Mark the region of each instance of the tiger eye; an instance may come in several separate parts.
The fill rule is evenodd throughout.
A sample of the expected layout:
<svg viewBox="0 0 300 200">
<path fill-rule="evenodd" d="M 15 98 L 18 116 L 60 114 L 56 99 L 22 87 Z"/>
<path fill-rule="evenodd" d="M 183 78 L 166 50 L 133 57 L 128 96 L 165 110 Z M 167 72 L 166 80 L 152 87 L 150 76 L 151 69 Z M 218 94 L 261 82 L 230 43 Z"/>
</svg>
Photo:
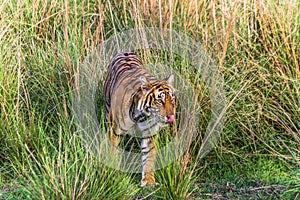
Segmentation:
<svg viewBox="0 0 300 200">
<path fill-rule="evenodd" d="M 165 93 L 162 93 L 158 96 L 161 98 L 165 98 Z"/>
</svg>

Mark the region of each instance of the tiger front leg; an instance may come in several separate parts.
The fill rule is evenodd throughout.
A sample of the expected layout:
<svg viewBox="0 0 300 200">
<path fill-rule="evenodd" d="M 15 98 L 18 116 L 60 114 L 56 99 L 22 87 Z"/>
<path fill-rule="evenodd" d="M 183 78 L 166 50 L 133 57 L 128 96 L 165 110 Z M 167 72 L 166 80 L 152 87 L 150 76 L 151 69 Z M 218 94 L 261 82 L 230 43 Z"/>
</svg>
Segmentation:
<svg viewBox="0 0 300 200">
<path fill-rule="evenodd" d="M 154 171 L 156 159 L 156 154 L 155 141 L 156 137 L 154 135 L 153 137 L 142 139 L 141 145 L 142 157 L 142 174 L 141 187 L 153 186 L 156 185 L 155 177 L 154 175 Z"/>
</svg>

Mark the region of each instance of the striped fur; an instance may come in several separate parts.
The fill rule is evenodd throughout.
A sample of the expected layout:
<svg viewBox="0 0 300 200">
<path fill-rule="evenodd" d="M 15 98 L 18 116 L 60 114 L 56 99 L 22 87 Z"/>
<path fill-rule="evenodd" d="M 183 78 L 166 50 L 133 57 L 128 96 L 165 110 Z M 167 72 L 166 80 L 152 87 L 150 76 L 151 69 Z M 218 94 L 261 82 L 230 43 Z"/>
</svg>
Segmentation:
<svg viewBox="0 0 300 200">
<path fill-rule="evenodd" d="M 159 130 L 159 128 L 166 126 L 174 121 L 175 117 L 175 98 L 173 84 L 173 75 L 166 79 L 162 80 L 158 80 L 149 74 L 146 70 L 142 68 L 142 61 L 134 52 L 125 52 L 116 55 L 112 60 L 108 68 L 107 76 L 104 84 L 104 88 L 106 119 L 110 127 L 109 137 L 114 146 L 118 146 L 120 141 L 120 137 L 130 131 L 134 130 L 143 138 L 141 143 L 142 159 L 142 177 L 141 186 L 155 185 L 154 170 L 154 166 L 156 158 L 156 151 L 154 143 L 155 139 L 155 135 Z"/>
</svg>

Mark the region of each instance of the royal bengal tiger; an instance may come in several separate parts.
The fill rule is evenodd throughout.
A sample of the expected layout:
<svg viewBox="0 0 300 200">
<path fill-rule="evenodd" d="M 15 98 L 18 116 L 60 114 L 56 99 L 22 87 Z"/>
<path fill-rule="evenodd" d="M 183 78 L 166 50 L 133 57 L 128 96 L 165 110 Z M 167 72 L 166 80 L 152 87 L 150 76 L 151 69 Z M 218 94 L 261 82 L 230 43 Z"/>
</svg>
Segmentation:
<svg viewBox="0 0 300 200">
<path fill-rule="evenodd" d="M 175 97 L 173 84 L 174 80 L 173 74 L 163 80 L 158 80 L 147 72 L 142 66 L 143 64 L 139 56 L 133 52 L 124 52 L 116 55 L 111 61 L 109 65 L 106 79 L 104 85 L 104 90 L 106 118 L 110 128 L 108 132 L 109 139 L 116 148 L 119 144 L 122 136 L 128 132 L 134 130 L 138 132 L 142 138 L 141 142 L 142 162 L 142 175 L 141 186 L 143 187 L 155 185 L 154 169 L 156 158 L 156 149 L 154 144 L 156 136 L 155 135 L 161 127 L 164 127 L 173 123 L 175 119 Z"/>
</svg>

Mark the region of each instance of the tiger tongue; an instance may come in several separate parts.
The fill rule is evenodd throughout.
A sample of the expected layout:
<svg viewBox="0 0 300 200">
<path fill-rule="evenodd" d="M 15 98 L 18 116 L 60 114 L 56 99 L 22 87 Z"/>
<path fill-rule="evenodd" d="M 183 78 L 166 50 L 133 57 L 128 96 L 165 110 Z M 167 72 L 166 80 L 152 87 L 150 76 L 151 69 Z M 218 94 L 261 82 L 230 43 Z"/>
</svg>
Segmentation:
<svg viewBox="0 0 300 200">
<path fill-rule="evenodd" d="M 171 115 L 167 121 L 167 122 L 171 122 L 170 123 L 174 121 L 174 115 Z"/>
</svg>

